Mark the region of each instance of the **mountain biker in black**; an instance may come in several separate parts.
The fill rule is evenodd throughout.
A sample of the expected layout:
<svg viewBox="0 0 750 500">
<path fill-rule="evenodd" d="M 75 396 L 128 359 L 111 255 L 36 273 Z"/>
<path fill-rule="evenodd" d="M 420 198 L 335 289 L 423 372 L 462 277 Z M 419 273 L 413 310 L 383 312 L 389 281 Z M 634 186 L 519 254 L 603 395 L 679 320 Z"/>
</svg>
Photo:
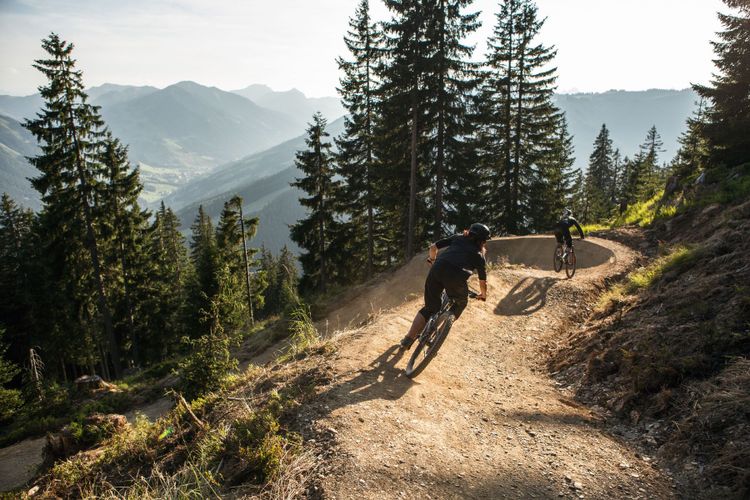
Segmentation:
<svg viewBox="0 0 750 500">
<path fill-rule="evenodd" d="M 570 230 L 570 226 L 575 226 L 582 240 L 585 239 L 583 231 L 577 220 L 572 217 L 572 213 L 570 209 L 564 208 L 561 220 L 556 225 L 554 231 L 555 237 L 557 241 L 558 247 L 562 247 L 564 241 L 569 248 L 572 248 L 572 238 Z"/>
<path fill-rule="evenodd" d="M 440 309 L 442 291 L 445 290 L 447 294 L 454 302 L 452 313 L 457 320 L 468 303 L 468 279 L 476 268 L 480 282 L 480 294 L 476 297 L 481 300 L 486 300 L 487 292 L 486 276 L 485 243 L 490 237 L 489 227 L 475 222 L 464 234 L 458 234 L 438 241 L 430 246 L 427 262 L 432 266 L 425 281 L 425 306 L 416 314 L 408 334 L 401 341 L 401 347 L 409 349 L 425 325 L 427 320 Z M 438 255 L 438 249 L 446 249 Z"/>
</svg>

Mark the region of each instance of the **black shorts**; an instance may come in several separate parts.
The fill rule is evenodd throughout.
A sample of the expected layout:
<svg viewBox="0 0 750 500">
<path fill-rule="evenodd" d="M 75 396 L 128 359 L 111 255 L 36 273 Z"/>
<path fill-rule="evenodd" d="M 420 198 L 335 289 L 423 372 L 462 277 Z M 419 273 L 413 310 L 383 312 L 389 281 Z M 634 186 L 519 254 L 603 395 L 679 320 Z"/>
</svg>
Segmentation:
<svg viewBox="0 0 750 500">
<path fill-rule="evenodd" d="M 447 295 L 455 302 L 451 310 L 457 319 L 468 304 L 468 293 L 467 272 L 454 266 L 448 262 L 442 261 L 436 261 L 431 268 L 426 279 L 425 286 L 425 306 L 420 310 L 420 314 L 427 319 L 440 310 L 442 290 L 446 290 Z"/>
<path fill-rule="evenodd" d="M 560 224 L 560 225 L 556 226 L 554 233 L 558 244 L 562 245 L 564 241 L 567 245 L 567 246 L 572 247 L 572 237 L 569 228 L 564 225 Z"/>
</svg>

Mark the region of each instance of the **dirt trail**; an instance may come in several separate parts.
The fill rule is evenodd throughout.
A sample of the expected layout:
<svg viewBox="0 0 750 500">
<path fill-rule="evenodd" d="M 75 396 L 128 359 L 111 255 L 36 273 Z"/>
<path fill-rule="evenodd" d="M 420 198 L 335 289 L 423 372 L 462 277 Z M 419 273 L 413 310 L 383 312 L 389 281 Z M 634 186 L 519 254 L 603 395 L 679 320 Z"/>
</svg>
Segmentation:
<svg viewBox="0 0 750 500">
<path fill-rule="evenodd" d="M 43 454 L 46 443 L 46 437 L 28 439 L 4 448 L 0 449 L 0 492 L 5 492 L 19 488 L 35 477 L 38 469 L 44 459 Z M 135 408 L 124 415 L 130 423 L 134 423 L 138 414 L 142 414 L 152 421 L 157 419 L 168 412 L 173 406 L 173 402 L 166 398 L 162 398 L 152 403 Z"/>
<path fill-rule="evenodd" d="M 422 302 L 417 296 L 427 270 L 420 257 L 395 274 L 363 291 L 360 296 L 331 315 L 331 323 L 345 324 L 362 320 L 378 303 L 394 308 L 378 315 L 372 323 L 341 337 L 334 367 L 335 378 L 308 415 L 318 431 L 331 437 L 335 447 L 329 467 L 323 472 L 320 482 L 325 498 L 609 498 L 673 498 L 675 494 L 669 481 L 651 463 L 608 432 L 602 418 L 572 401 L 548 375 L 545 364 L 547 353 L 570 325 L 567 317 L 585 310 L 602 279 L 622 271 L 637 256 L 618 243 L 597 239 L 576 243 L 579 270 L 572 281 L 551 270 L 552 239 L 544 237 L 508 238 L 492 242 L 489 254 L 491 261 L 503 260 L 511 266 L 498 266 L 490 275 L 490 299 L 485 303 L 471 302 L 432 363 L 414 382 L 402 375 L 408 356 L 396 347 Z"/>
</svg>

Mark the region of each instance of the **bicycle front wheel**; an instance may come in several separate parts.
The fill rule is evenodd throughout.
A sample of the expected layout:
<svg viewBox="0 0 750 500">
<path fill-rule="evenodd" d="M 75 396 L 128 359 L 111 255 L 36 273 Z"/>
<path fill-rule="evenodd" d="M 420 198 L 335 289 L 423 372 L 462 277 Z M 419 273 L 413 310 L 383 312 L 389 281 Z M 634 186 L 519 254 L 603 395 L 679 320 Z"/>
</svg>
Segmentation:
<svg viewBox="0 0 750 500">
<path fill-rule="evenodd" d="M 426 367 L 435 356 L 442 345 L 450 330 L 455 319 L 453 314 L 449 311 L 441 314 L 436 320 L 433 333 L 420 340 L 413 353 L 409 361 L 405 370 L 407 377 L 413 378 L 419 375 Z"/>
<path fill-rule="evenodd" d="M 553 265 L 555 272 L 559 272 L 562 268 L 563 264 L 562 253 L 563 252 L 562 248 L 558 246 L 555 251 L 554 256 Z"/>
<path fill-rule="evenodd" d="M 576 269 L 576 257 L 573 252 L 569 252 L 567 256 L 565 264 L 566 270 L 566 274 L 568 278 L 572 278 L 574 276 Z"/>
</svg>

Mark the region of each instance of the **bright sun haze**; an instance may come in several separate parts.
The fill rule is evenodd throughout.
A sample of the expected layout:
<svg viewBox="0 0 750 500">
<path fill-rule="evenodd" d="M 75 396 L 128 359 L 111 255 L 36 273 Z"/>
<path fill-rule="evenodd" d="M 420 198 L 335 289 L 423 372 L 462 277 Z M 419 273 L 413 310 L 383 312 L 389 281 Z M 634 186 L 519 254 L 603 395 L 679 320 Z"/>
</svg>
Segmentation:
<svg viewBox="0 0 750 500">
<path fill-rule="evenodd" d="M 300 1 L 290 0 L 236 2 L 232 0 L 201 1 L 197 0 L 152 1 L 84 0 L 65 2 L 50 0 L 0 0 L 0 93 L 30 95 L 42 81 L 42 75 L 31 67 L 30 61 L 41 56 L 40 40 L 53 31 L 76 45 L 76 56 L 89 86 L 107 83 L 164 86 L 186 79 L 228 90 L 241 88 L 253 83 L 264 83 L 278 90 L 296 87 L 309 96 L 334 95 L 339 76 L 335 58 L 347 54 L 342 38 L 359 0 Z M 557 46 L 558 87 L 561 92 L 617 89 L 682 88 L 709 80 L 713 67 L 710 41 L 721 28 L 715 13 L 723 8 L 721 0 L 537 0 L 540 14 L 548 19 L 542 33 L 543 42 Z M 477 47 L 476 59 L 486 53 L 485 41 L 494 26 L 498 0 L 476 0 L 472 9 L 482 11 L 482 28 L 470 38 Z M 387 13 L 381 2 L 373 0 L 370 6 L 375 19 L 386 19 Z"/>
</svg>

